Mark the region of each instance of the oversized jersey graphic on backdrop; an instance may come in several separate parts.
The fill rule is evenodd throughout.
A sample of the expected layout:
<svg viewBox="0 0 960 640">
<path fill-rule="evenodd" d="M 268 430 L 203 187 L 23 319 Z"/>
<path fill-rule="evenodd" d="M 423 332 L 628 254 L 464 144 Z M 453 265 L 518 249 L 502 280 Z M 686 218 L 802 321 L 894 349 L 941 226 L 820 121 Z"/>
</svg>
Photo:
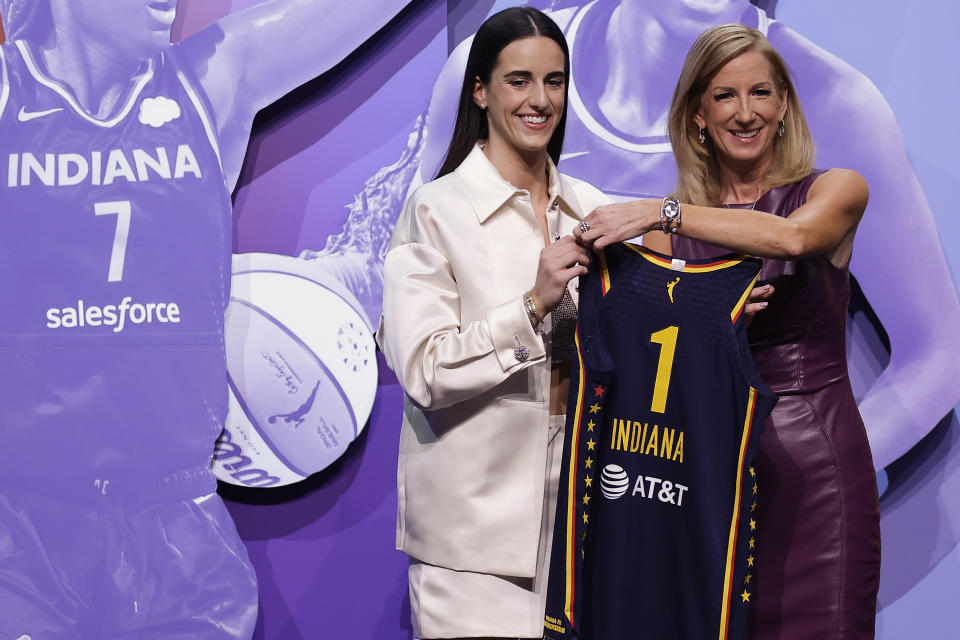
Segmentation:
<svg viewBox="0 0 960 640">
<path fill-rule="evenodd" d="M 3 239 L 0 284 L 7 307 L 0 321 L 0 348 L 7 368 L 0 393 L 0 541 L 0 637 L 10 637 L 248 638 L 254 631 L 258 602 L 254 572 L 216 489 L 210 462 L 228 401 L 224 337 L 231 250 L 231 199 L 256 111 L 342 60 L 402 7 L 403 0 L 363 0 L 351 11 L 329 11 L 332 3 L 296 0 L 257 3 L 172 47 L 168 41 L 178 2 L 63 2 L 56 0 L 0 0 L 12 40 L 0 48 L 0 229 Z M 293 407 L 282 403 L 266 418 L 280 424 L 308 425 L 312 408 L 327 400 L 323 376 L 300 366 L 301 378 L 315 378 L 309 395 Z M 351 366 L 364 346 L 347 321 L 337 324 Z M 325 435 L 357 434 L 356 413 Z M 309 291 L 304 306 L 316 313 L 316 293 Z M 326 375 L 344 386 L 342 371 Z M 282 325 L 305 337 L 286 317 Z"/>
<path fill-rule="evenodd" d="M 7 305 L 0 321 L 0 352 L 7 370 L 0 393 L 0 538 L 10 543 L 0 546 L 0 635 L 7 637 L 98 637 L 120 628 L 137 638 L 210 637 L 200 619 L 242 638 L 256 622 L 256 579 L 223 505 L 215 497 L 209 457 L 225 411 L 223 321 L 229 273 L 231 207 L 207 102 L 171 50 L 147 59 L 109 117 L 97 118 L 82 108 L 71 89 L 47 75 L 35 50 L 22 40 L 0 48 L 3 79 L 0 106 L 3 176 L 0 182 L 0 286 Z M 204 595 L 187 597 L 181 581 L 188 576 L 192 591 Z"/>
<path fill-rule="evenodd" d="M 598 260 L 600 267 L 581 279 L 577 341 L 578 358 L 571 387 L 545 620 L 546 638 L 599 640 L 644 636 L 661 639 L 745 638 L 757 531 L 750 515 L 755 506 L 752 461 L 763 422 L 777 398 L 755 373 L 741 311 L 760 270 L 760 260 L 737 255 L 710 261 L 678 261 L 626 243 L 607 247 Z"/>
<path fill-rule="evenodd" d="M 223 388 L 223 321 L 228 281 L 226 266 L 230 250 L 230 204 L 210 119 L 195 86 L 167 52 L 150 60 L 109 119 L 95 119 L 80 107 L 71 91 L 41 71 L 34 52 L 23 40 L 2 48 L 4 76 L 0 136 L 3 140 L 0 231 L 5 241 L 0 260 L 0 286 L 7 304 L 0 320 L 5 365 L 18 374 L 5 377 L 0 405 L 0 448 L 4 469 L 40 483 L 48 471 L 59 477 L 66 468 L 80 478 L 105 482 L 104 492 L 134 490 L 138 478 L 192 468 L 203 482 L 195 491 L 213 490 L 206 466 L 227 400 Z M 130 425 L 163 425 L 163 438 L 151 437 L 152 427 Z M 188 386 L 194 393 L 178 393 Z"/>
</svg>

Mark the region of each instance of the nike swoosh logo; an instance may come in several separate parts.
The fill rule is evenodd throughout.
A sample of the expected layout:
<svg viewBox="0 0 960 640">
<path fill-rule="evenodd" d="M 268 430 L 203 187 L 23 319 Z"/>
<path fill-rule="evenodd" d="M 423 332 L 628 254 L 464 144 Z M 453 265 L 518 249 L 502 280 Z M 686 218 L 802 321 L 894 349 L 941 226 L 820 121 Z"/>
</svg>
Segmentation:
<svg viewBox="0 0 960 640">
<path fill-rule="evenodd" d="M 39 111 L 33 111 L 29 112 L 22 106 L 18 114 L 18 120 L 21 122 L 25 122 L 52 114 L 63 110 L 63 107 Z"/>
</svg>

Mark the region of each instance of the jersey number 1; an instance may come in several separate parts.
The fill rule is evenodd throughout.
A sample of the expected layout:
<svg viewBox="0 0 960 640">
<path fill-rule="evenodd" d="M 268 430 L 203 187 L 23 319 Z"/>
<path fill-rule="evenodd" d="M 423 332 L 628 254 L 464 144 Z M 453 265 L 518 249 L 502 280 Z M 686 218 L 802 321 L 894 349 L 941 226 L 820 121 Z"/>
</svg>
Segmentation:
<svg viewBox="0 0 960 640">
<path fill-rule="evenodd" d="M 659 413 L 665 413 L 667 395 L 668 393 L 678 333 L 678 326 L 671 326 L 651 334 L 650 341 L 661 346 L 656 378 L 651 406 L 651 411 Z"/>
<path fill-rule="evenodd" d="M 117 219 L 114 238 L 108 271 L 108 282 L 118 282 L 122 280 L 126 247 L 128 239 L 131 215 L 131 201 L 114 201 L 94 203 L 95 215 L 116 215 Z"/>
</svg>

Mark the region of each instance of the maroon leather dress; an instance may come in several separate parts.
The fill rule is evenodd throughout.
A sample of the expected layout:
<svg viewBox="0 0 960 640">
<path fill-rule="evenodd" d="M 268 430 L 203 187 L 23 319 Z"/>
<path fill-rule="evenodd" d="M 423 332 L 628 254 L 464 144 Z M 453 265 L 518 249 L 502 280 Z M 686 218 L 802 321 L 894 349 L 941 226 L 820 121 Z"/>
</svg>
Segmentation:
<svg viewBox="0 0 960 640">
<path fill-rule="evenodd" d="M 748 332 L 757 370 L 780 399 L 766 423 L 755 463 L 758 491 L 754 509 L 758 535 L 752 590 L 751 637 L 761 640 L 861 639 L 874 638 L 874 621 L 880 571 L 879 507 L 874 469 L 866 433 L 848 380 L 845 346 L 845 325 L 849 295 L 849 270 L 833 266 L 826 256 L 794 260 L 765 260 L 760 279 L 776 287 L 768 307 L 755 316 Z M 770 190 L 755 204 L 756 209 L 785 217 L 805 202 L 808 189 L 821 171 L 816 171 L 802 181 Z M 675 236 L 672 249 L 677 257 L 704 258 L 727 253 L 722 248 Z"/>
</svg>

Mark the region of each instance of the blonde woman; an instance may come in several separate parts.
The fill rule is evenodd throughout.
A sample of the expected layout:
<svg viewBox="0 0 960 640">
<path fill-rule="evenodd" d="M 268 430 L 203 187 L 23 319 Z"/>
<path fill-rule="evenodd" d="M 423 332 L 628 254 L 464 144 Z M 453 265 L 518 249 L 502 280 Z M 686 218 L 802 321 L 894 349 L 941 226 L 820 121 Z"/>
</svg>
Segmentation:
<svg viewBox="0 0 960 640">
<path fill-rule="evenodd" d="M 680 174 L 674 209 L 655 199 L 599 207 L 586 217 L 590 229 L 576 235 L 595 250 L 658 228 L 667 233 L 647 245 L 684 258 L 710 257 L 733 250 L 767 258 L 760 278 L 768 284 L 769 307 L 754 318 L 749 334 L 757 369 L 780 399 L 766 425 L 756 463 L 758 494 L 754 506 L 758 531 L 752 594 L 753 637 L 766 639 L 872 638 L 880 567 L 879 514 L 875 475 L 866 433 L 848 380 L 844 344 L 850 261 L 854 236 L 868 200 L 867 185 L 858 173 L 845 169 L 813 170 L 814 147 L 786 65 L 762 33 L 742 25 L 727 24 L 704 31 L 687 55 L 670 109 L 669 130 Z"/>
</svg>

